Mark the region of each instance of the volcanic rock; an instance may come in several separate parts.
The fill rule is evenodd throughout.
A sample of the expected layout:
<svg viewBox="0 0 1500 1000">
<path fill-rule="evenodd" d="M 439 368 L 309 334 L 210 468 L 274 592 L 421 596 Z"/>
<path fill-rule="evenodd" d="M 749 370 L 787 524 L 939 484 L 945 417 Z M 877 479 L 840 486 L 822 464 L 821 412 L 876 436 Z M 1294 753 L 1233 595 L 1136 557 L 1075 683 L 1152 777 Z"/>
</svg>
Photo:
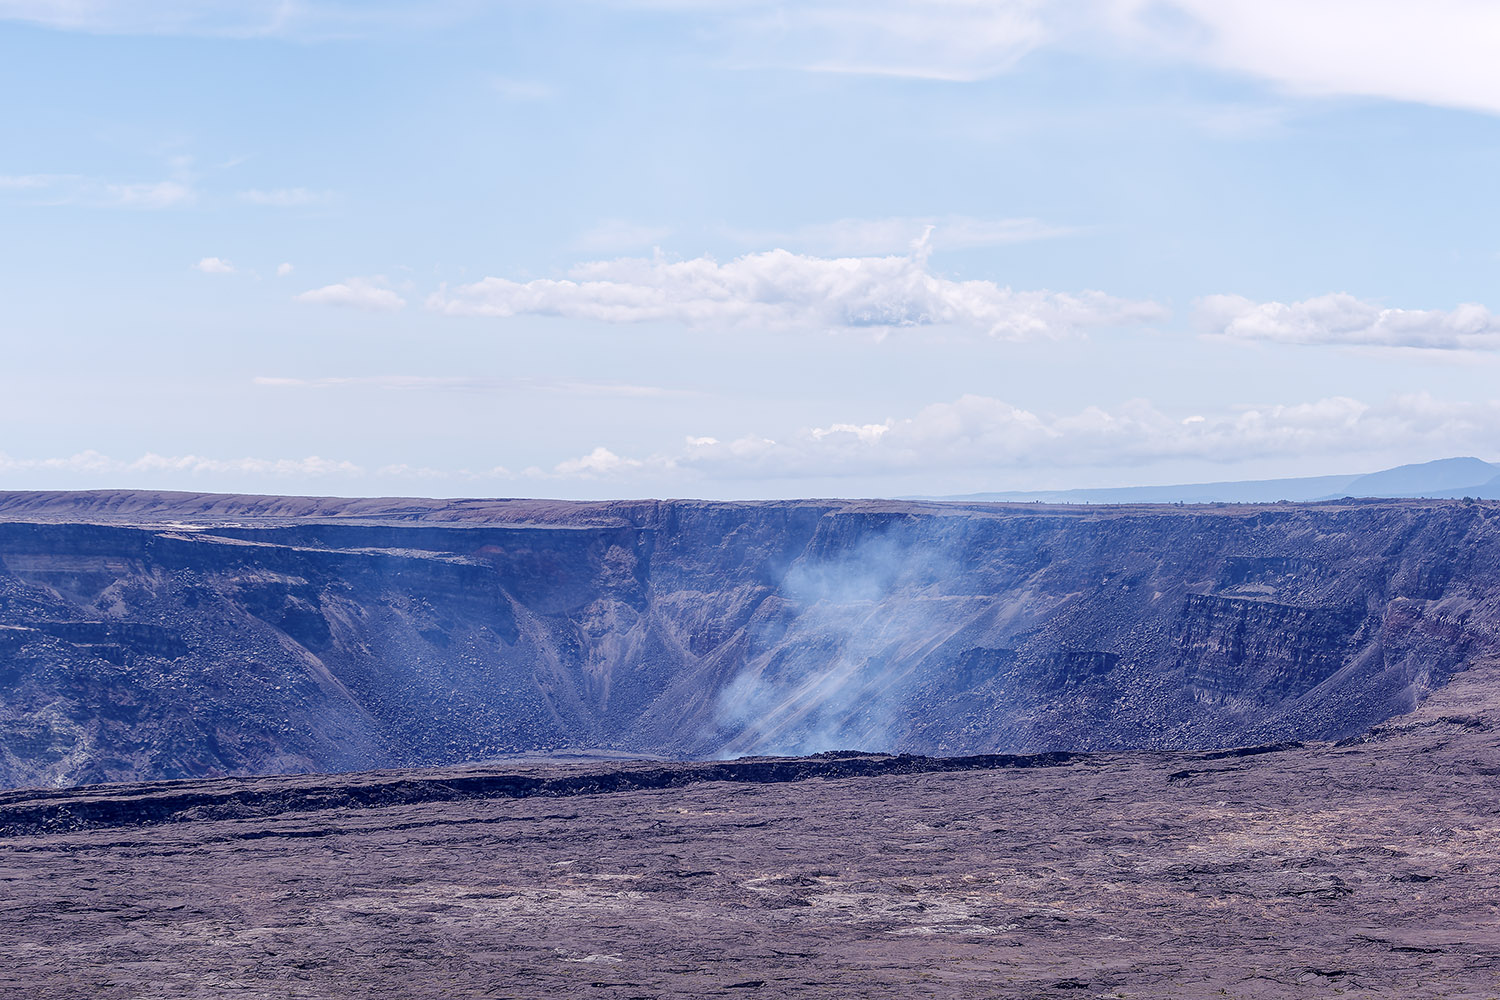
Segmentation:
<svg viewBox="0 0 1500 1000">
<path fill-rule="evenodd" d="M 523 755 L 700 758 L 809 753 L 838 748 L 933 755 L 1198 748 L 1347 738 L 1414 706 L 1471 661 L 1496 652 L 1500 619 L 1500 504 L 1454 500 L 1255 505 L 1076 507 L 876 501 L 799 501 L 758 503 L 356 500 L 143 493 L 0 494 L 0 786 L 21 786 L 442 765 Z"/>
</svg>

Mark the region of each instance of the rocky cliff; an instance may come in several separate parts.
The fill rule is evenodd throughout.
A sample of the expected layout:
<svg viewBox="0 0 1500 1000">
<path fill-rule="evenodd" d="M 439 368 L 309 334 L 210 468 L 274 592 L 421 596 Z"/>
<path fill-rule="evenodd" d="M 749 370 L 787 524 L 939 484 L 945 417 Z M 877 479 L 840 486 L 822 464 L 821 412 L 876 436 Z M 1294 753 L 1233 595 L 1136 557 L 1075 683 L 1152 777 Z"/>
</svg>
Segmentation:
<svg viewBox="0 0 1500 1000">
<path fill-rule="evenodd" d="M 441 764 L 521 753 L 605 753 L 708 757 L 856 748 L 940 754 L 1221 746 L 1350 736 L 1411 706 L 1478 656 L 1500 652 L 1500 503 L 1459 501 L 1360 501 L 1307 505 L 1060 507 L 845 500 L 753 503 L 353 500 L 123 493 L 0 494 L 0 783 L 8 786 Z"/>
</svg>

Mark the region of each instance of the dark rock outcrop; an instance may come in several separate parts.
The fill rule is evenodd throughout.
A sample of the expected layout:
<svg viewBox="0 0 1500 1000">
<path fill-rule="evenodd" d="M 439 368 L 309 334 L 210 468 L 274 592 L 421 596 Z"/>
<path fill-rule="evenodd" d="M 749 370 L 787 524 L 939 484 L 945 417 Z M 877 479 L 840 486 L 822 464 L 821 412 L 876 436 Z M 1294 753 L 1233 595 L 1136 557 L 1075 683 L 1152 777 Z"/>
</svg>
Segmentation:
<svg viewBox="0 0 1500 1000">
<path fill-rule="evenodd" d="M 572 751 L 704 757 L 842 748 L 936 754 L 1210 747 L 1351 736 L 1406 709 L 1500 640 L 1500 504 L 1456 501 L 1361 501 L 1308 505 L 1097 508 L 850 501 L 735 503 L 362 500 L 124 493 L 0 494 L 0 785 L 24 785 L 445 764 L 523 753 Z"/>
</svg>

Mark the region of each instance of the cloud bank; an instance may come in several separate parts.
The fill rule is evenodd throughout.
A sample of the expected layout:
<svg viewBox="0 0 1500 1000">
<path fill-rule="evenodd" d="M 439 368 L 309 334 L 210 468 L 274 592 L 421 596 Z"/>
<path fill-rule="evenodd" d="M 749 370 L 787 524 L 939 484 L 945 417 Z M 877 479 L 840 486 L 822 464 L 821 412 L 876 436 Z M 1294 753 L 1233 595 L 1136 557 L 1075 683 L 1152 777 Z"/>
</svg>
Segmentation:
<svg viewBox="0 0 1500 1000">
<path fill-rule="evenodd" d="M 1164 319 L 1168 312 L 1159 304 L 1125 300 L 1094 291 L 1071 294 L 1046 291 L 1017 291 L 983 280 L 955 281 L 930 272 L 925 251 L 903 256 L 825 258 L 776 250 L 742 256 L 722 264 L 706 256 L 677 262 L 664 257 L 615 259 L 579 265 L 567 279 L 540 279 L 522 282 L 495 277 L 433 293 L 427 306 L 445 314 L 500 317 L 545 315 L 612 323 L 673 322 L 696 328 L 750 327 L 768 329 L 877 330 L 943 326 L 982 331 L 997 338 L 1015 340 L 1061 337 L 1087 328 L 1147 323 Z"/>
<path fill-rule="evenodd" d="M 1347 397 L 1332 397 L 1305 403 L 1239 407 L 1214 414 L 1170 415 L 1143 399 L 1113 409 L 1091 406 L 1074 413 L 1049 414 L 1028 410 L 991 397 L 972 395 L 926 407 L 912 415 L 873 423 L 843 422 L 805 429 L 778 440 L 752 433 L 726 442 L 707 436 L 688 438 L 679 451 L 636 459 L 601 448 L 582 458 L 558 464 L 549 474 L 564 478 L 625 478 L 640 472 L 689 472 L 710 479 L 788 479 L 951 471 L 1099 468 L 1130 469 L 1170 460 L 1194 460 L 1222 464 L 1255 459 L 1424 452 L 1437 455 L 1492 451 L 1500 435 L 1500 400 L 1475 403 L 1445 401 L 1414 393 L 1371 404 Z"/>
<path fill-rule="evenodd" d="M 1462 304 L 1449 311 L 1385 308 L 1339 292 L 1292 303 L 1272 302 L 1257 303 L 1237 295 L 1210 296 L 1199 302 L 1199 318 L 1211 333 L 1235 340 L 1304 345 L 1331 345 L 1391 347 L 1449 350 L 1500 350 L 1500 319 L 1481 304 Z"/>
<path fill-rule="evenodd" d="M 1002 474 L 1031 471 L 1106 470 L 1149 482 L 1144 470 L 1157 463 L 1186 460 L 1221 465 L 1263 459 L 1336 458 L 1342 468 L 1351 462 L 1391 462 L 1394 456 L 1493 454 L 1500 432 L 1500 400 L 1454 402 L 1414 393 L 1372 404 L 1341 396 L 1294 404 L 1234 407 L 1213 413 L 1174 415 L 1142 399 L 1111 408 L 1091 406 L 1072 413 L 1051 414 L 1025 409 L 992 397 L 968 395 L 879 422 L 834 422 L 773 438 L 753 433 L 725 441 L 709 436 L 688 436 L 676 450 L 646 455 L 623 454 L 604 445 L 546 468 L 516 469 L 488 462 L 464 468 L 436 468 L 395 463 L 372 467 L 319 457 L 269 459 L 147 454 L 133 460 L 117 459 L 93 450 L 55 458 L 14 458 L 0 452 L 0 475 L 58 474 L 118 482 L 122 475 L 147 476 L 165 481 L 238 476 L 282 481 L 374 478 L 459 482 L 551 482 L 543 490 L 553 496 L 559 483 L 661 484 L 718 483 L 723 494 L 743 492 L 730 484 L 815 481 L 844 477 L 961 474 Z"/>
</svg>

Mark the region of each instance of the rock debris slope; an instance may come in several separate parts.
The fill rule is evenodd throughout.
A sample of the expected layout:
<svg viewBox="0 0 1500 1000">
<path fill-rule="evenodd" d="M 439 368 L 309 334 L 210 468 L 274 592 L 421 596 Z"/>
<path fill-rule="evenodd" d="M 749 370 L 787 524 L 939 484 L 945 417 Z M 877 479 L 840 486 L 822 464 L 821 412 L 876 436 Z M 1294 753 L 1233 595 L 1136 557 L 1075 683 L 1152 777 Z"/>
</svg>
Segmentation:
<svg viewBox="0 0 1500 1000">
<path fill-rule="evenodd" d="M 753 503 L 350 500 L 114 492 L 0 495 L 0 784 L 14 786 L 435 765 L 537 752 L 713 757 L 847 748 L 934 754 L 1213 747 L 1350 736 L 1411 707 L 1471 661 L 1500 647 L 1500 504 L 1457 500 L 1340 502 L 1309 505 L 1063 507 L 875 501 L 810 501 Z"/>
</svg>

